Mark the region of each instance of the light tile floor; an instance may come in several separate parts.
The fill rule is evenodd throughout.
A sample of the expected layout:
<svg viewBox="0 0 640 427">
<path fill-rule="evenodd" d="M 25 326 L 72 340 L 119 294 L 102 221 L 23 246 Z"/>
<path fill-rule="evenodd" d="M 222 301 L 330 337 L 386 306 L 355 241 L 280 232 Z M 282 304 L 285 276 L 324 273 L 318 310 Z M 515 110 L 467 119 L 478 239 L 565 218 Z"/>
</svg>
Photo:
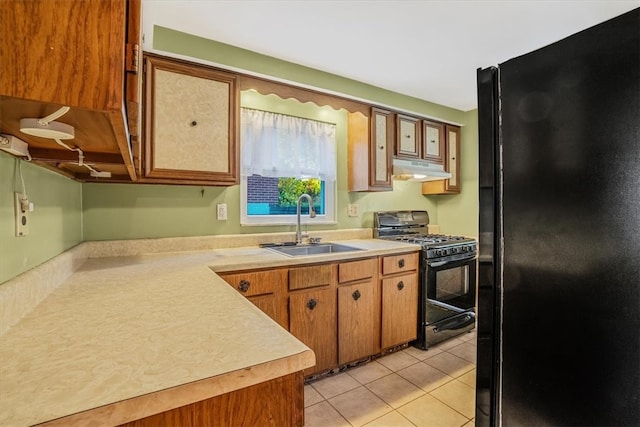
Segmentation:
<svg viewBox="0 0 640 427">
<path fill-rule="evenodd" d="M 439 344 L 425 351 L 410 347 L 341 373 L 305 385 L 305 427 L 349 427 L 353 426 L 386 427 L 425 427 L 429 426 L 456 427 L 474 427 L 475 409 L 476 337 L 475 330 Z"/>
</svg>

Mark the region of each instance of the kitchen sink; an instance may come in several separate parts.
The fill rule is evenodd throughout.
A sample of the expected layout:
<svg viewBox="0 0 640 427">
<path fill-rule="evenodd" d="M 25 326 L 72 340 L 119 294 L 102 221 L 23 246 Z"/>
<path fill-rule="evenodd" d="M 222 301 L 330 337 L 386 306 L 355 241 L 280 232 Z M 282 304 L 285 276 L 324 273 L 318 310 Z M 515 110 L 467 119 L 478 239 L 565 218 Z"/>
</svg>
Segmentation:
<svg viewBox="0 0 640 427">
<path fill-rule="evenodd" d="M 364 250 L 362 249 L 340 244 L 330 243 L 323 243 L 319 244 L 298 245 L 292 246 L 284 246 L 268 247 L 269 250 L 289 256 L 304 256 L 325 254 L 349 252 Z"/>
</svg>

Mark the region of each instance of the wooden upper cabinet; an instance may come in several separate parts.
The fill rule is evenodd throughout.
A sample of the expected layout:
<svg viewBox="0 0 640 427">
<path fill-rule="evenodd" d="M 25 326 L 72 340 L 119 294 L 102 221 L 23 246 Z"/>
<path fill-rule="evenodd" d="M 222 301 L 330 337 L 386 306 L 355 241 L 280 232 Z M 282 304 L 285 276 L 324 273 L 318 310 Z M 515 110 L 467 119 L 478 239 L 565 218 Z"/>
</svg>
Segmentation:
<svg viewBox="0 0 640 427">
<path fill-rule="evenodd" d="M 113 110 L 122 108 L 125 54 L 127 4 L 125 0 L 106 0 L 84 1 L 54 0 L 39 1 L 31 0 L 3 0 L 0 4 L 3 23 L 1 32 L 2 37 L 0 54 L 4 65 L 0 77 L 2 95 L 95 110 Z"/>
<path fill-rule="evenodd" d="M 32 136 L 20 132 L 20 118 L 42 118 L 56 111 L 63 105 L 71 109 L 56 121 L 75 127 L 75 137 L 66 143 L 83 150 L 84 161 L 99 170 L 110 172 L 115 181 L 136 181 L 131 139 L 137 136 L 140 104 L 137 93 L 140 28 L 141 0 L 101 0 L 81 1 L 59 0 L 1 0 L 0 5 L 0 56 L 3 66 L 0 76 L 0 131 L 19 137 L 29 144 L 29 150 L 35 163 L 82 181 L 95 180 L 85 167 L 78 165 L 77 153 L 68 151 L 50 139 Z"/>
<path fill-rule="evenodd" d="M 422 152 L 421 145 L 421 136 L 420 119 L 402 114 L 397 114 L 396 124 L 397 130 L 396 137 L 395 154 L 400 157 L 419 158 Z"/>
<path fill-rule="evenodd" d="M 236 85 L 236 75 L 201 65 L 145 54 L 145 134 L 144 171 L 145 179 L 163 179 L 186 183 L 209 185 L 232 185 L 238 183 L 238 139 L 239 95 Z"/>
<path fill-rule="evenodd" d="M 422 194 L 457 194 L 461 191 L 460 168 L 460 143 L 461 131 L 460 127 L 452 125 L 445 125 L 445 158 L 444 169 L 452 174 L 451 179 L 432 181 L 427 181 L 422 184 Z"/>
<path fill-rule="evenodd" d="M 371 107 L 370 118 L 359 112 L 348 113 L 348 191 L 392 191 L 391 162 L 393 154 L 393 144 L 394 126 L 392 112 L 375 107 Z"/>
<path fill-rule="evenodd" d="M 423 120 L 423 133 L 422 158 L 430 161 L 434 163 L 443 164 L 445 156 L 445 124 Z"/>
</svg>

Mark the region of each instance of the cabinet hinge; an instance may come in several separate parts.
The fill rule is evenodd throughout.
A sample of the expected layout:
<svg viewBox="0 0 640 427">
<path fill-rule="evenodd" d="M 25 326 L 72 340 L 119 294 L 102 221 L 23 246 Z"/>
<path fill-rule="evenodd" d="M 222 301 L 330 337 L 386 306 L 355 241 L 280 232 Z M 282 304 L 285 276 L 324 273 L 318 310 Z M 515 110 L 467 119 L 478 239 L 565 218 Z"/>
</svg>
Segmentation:
<svg viewBox="0 0 640 427">
<path fill-rule="evenodd" d="M 129 72 L 138 72 L 139 58 L 139 45 L 132 43 L 126 43 L 125 62 L 125 70 Z"/>
</svg>

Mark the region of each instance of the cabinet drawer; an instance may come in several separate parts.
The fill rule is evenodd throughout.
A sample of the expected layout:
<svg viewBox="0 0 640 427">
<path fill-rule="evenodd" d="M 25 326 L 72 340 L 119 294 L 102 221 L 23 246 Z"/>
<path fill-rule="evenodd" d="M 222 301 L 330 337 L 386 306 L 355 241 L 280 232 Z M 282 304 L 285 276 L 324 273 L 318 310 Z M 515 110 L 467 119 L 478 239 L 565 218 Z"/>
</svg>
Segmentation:
<svg viewBox="0 0 640 427">
<path fill-rule="evenodd" d="M 416 270 L 418 266 L 418 253 L 409 253 L 400 255 L 390 256 L 383 257 L 382 262 L 382 274 L 384 275 L 391 274 L 408 271 Z"/>
<path fill-rule="evenodd" d="M 359 260 L 357 261 L 340 263 L 338 267 L 338 282 L 342 283 L 365 279 L 374 277 L 376 272 L 376 258 L 370 258 L 372 259 Z"/>
<path fill-rule="evenodd" d="M 245 272 L 230 274 L 220 273 L 220 277 L 232 286 L 242 294 L 248 297 L 272 293 L 286 289 L 286 269 L 278 269 L 274 270 L 264 271 Z"/>
<path fill-rule="evenodd" d="M 326 264 L 324 265 L 318 265 L 303 267 L 298 267 L 289 269 L 289 290 L 303 289 L 320 286 L 329 285 L 335 282 L 337 264 Z"/>
</svg>

